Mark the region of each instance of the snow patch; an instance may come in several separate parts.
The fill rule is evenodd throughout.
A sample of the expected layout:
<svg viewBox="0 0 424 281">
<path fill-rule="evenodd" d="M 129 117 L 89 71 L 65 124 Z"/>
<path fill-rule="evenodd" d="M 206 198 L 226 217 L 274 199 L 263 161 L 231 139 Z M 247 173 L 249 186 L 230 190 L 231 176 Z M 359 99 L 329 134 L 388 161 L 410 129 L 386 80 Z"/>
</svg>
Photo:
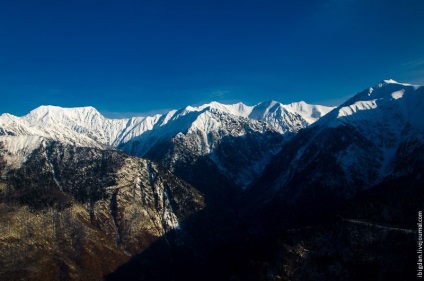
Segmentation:
<svg viewBox="0 0 424 281">
<path fill-rule="evenodd" d="M 402 90 L 396 91 L 391 94 L 391 96 L 393 99 L 397 99 L 402 98 L 405 92 L 405 91 L 403 88 Z"/>
<path fill-rule="evenodd" d="M 369 101 L 358 101 L 350 105 L 340 108 L 338 113 L 337 118 L 349 116 L 354 114 L 358 112 L 358 111 L 365 110 L 373 109 L 377 108 L 377 104 L 376 100 L 371 100 Z"/>
<path fill-rule="evenodd" d="M 41 145 L 44 139 L 39 136 L 0 136 L 0 142 L 4 144 L 5 153 L 4 158 L 8 167 L 12 169 L 16 169 L 20 167 L 27 159 L 30 154 Z"/>
<path fill-rule="evenodd" d="M 398 82 L 392 79 L 387 79 L 382 81 L 385 83 L 390 84 L 398 84 Z"/>
</svg>

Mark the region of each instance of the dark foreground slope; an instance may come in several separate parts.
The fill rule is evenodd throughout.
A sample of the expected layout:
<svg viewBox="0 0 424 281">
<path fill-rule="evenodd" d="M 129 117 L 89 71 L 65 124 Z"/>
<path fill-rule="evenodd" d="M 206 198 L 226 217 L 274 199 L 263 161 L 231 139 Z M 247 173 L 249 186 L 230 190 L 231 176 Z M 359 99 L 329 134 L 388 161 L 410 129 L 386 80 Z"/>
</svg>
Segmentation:
<svg viewBox="0 0 424 281">
<path fill-rule="evenodd" d="M 105 280 L 319 280 L 413 280 L 416 273 L 417 210 L 424 208 L 424 192 L 420 181 L 405 187 L 403 182 L 392 182 L 363 193 L 354 199 L 346 201 L 343 207 L 332 209 L 332 213 L 321 214 L 294 226 L 252 233 L 248 229 L 248 225 L 236 225 L 236 230 L 224 239 L 213 242 L 214 247 L 205 251 L 201 244 L 188 252 L 188 247 L 180 245 L 170 245 L 162 240 L 158 241 L 107 277 Z M 274 216 L 267 219 L 278 225 L 278 219 Z M 198 232 L 205 240 L 213 236 Z"/>
<path fill-rule="evenodd" d="M 424 209 L 424 185 L 422 172 L 424 168 L 423 115 L 423 88 L 384 81 L 378 85 L 357 95 L 310 127 L 302 131 L 282 147 L 281 151 L 270 163 L 259 180 L 238 201 L 238 205 L 231 206 L 236 223 L 227 228 L 225 239 L 214 240 L 207 252 L 201 247 L 195 246 L 194 251 L 187 252 L 184 247 L 175 246 L 163 255 L 163 242 L 156 243 L 108 276 L 107 280 L 347 280 L 411 280 L 416 276 L 417 212 Z M 210 241 L 210 236 L 203 234 L 197 236 Z M 194 217 L 193 223 L 206 227 Z"/>
<path fill-rule="evenodd" d="M 0 239 L 0 280 L 101 280 L 103 276 L 129 260 L 131 256 L 142 251 L 159 239 L 167 239 L 167 233 L 177 228 L 183 236 L 184 228 L 182 222 L 184 218 L 202 209 L 204 205 L 202 195 L 190 186 L 174 176 L 162 170 L 149 161 L 131 157 L 121 152 L 69 146 L 46 141 L 29 156 L 28 160 L 17 169 L 10 168 L 4 159 L 6 154 L 11 155 L 3 146 L 2 152 L 2 178 L 0 184 L 0 224 L 2 231 Z"/>
</svg>

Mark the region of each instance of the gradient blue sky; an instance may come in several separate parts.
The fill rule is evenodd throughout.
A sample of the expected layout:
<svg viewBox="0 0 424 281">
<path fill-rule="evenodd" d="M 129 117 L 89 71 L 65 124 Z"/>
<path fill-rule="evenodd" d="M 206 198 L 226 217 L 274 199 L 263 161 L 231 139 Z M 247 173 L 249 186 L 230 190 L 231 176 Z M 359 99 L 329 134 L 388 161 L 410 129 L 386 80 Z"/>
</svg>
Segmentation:
<svg viewBox="0 0 424 281">
<path fill-rule="evenodd" d="M 335 105 L 357 92 L 386 78 L 424 85 L 424 0 L 311 0 L 307 1 L 291 0 L 234 1 L 222 0 L 137 1 L 87 0 L 1 0 L 0 5 L 0 113 L 6 112 L 21 116 L 39 105 L 50 104 L 68 107 L 92 105 L 108 116 L 115 117 L 144 114 L 208 102 L 214 100 L 226 103 L 242 101 L 250 105 L 267 100 L 277 100 L 284 103 L 302 100 L 311 103 Z"/>
</svg>

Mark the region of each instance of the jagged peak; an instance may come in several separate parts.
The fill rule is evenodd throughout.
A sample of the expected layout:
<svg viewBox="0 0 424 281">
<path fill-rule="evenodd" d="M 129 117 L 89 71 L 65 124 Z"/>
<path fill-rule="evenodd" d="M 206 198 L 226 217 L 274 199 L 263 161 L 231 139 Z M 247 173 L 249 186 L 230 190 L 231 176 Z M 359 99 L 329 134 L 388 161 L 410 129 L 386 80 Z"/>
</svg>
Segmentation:
<svg viewBox="0 0 424 281">
<path fill-rule="evenodd" d="M 412 84 L 406 83 L 402 83 L 397 81 L 393 79 L 386 79 L 384 80 L 383 80 L 375 86 L 373 87 L 376 88 L 380 88 L 389 85 L 394 85 L 409 86 L 413 86 Z"/>
<path fill-rule="evenodd" d="M 298 102 L 293 102 L 287 105 L 309 105 L 309 104 L 302 100 Z"/>
<path fill-rule="evenodd" d="M 53 114 L 74 113 L 80 113 L 94 115 L 94 114 L 103 116 L 97 109 L 91 106 L 77 107 L 63 107 L 51 105 L 42 105 L 30 111 L 28 115 L 40 115 Z"/>
<path fill-rule="evenodd" d="M 283 106 L 287 107 L 298 108 L 300 109 L 303 108 L 313 108 L 332 109 L 336 107 L 332 106 L 328 106 L 316 104 L 311 104 L 306 102 L 302 100 L 298 102 L 293 102 L 289 104 Z"/>
<path fill-rule="evenodd" d="M 399 82 L 398 82 L 393 79 L 386 79 L 384 80 L 380 83 L 393 84 L 399 84 Z"/>
<path fill-rule="evenodd" d="M 421 115 L 419 118 L 411 117 L 412 111 L 416 112 L 414 108 L 421 105 L 424 98 L 421 86 L 397 82 L 392 79 L 387 79 L 376 85 L 368 88 L 347 100 L 342 104 L 331 114 L 320 120 L 319 124 L 329 124 L 329 126 L 338 126 L 342 124 L 339 120 L 347 121 L 345 120 L 353 120 L 352 123 L 361 120 L 367 120 L 367 124 L 372 121 L 386 119 L 388 115 L 393 116 L 397 114 L 398 118 L 395 120 L 409 120 L 408 122 L 421 125 L 422 121 L 416 122 L 423 119 Z M 373 118 L 369 119 L 370 113 L 372 109 Z"/>
<path fill-rule="evenodd" d="M 406 83 L 401 83 L 396 81 L 392 79 L 388 79 L 380 81 L 380 83 L 367 89 L 357 94 L 350 99 L 345 102 L 340 106 L 345 106 L 351 103 L 358 101 L 375 100 L 375 99 L 388 98 L 390 99 L 395 91 L 404 90 L 411 87 L 417 88 L 420 86 L 416 86 Z"/>
<path fill-rule="evenodd" d="M 58 106 L 48 105 L 42 105 L 31 111 L 27 115 L 23 116 L 23 120 L 32 126 L 37 125 L 58 123 L 62 124 L 66 124 L 71 126 L 71 124 L 77 124 L 80 126 L 84 126 L 83 124 L 103 123 L 106 119 L 98 110 L 91 106 L 67 108 Z"/>
<path fill-rule="evenodd" d="M 211 129 L 217 127 L 219 122 L 240 118 L 246 118 L 253 122 L 267 120 L 270 124 L 283 133 L 281 126 L 297 126 L 299 118 L 290 116 L 295 114 L 305 119 L 302 124 L 310 124 L 323 115 L 316 116 L 315 111 L 296 108 L 287 109 L 284 105 L 274 100 L 259 103 L 254 106 L 248 106 L 241 102 L 230 104 L 225 104 L 215 101 L 198 106 L 187 106 L 177 110 L 172 110 L 165 114 L 160 114 L 153 116 L 122 119 L 110 119 L 105 117 L 96 109 L 91 106 L 67 108 L 53 105 L 43 105 L 33 110 L 28 114 L 22 117 L 16 117 L 17 119 L 3 117 L 4 124 L 17 123 L 22 124 L 30 130 L 40 130 L 40 135 L 51 134 L 60 134 L 64 129 L 85 134 L 89 137 L 108 145 L 118 145 L 133 138 L 140 136 L 146 132 L 152 130 L 160 136 L 170 134 L 166 130 L 173 132 L 186 132 L 196 120 L 200 122 L 197 127 Z M 304 105 L 309 108 L 304 101 L 291 104 Z M 73 133 L 68 135 L 74 137 Z M 13 128 L 11 124 L 9 129 Z"/>
<path fill-rule="evenodd" d="M 241 102 L 240 102 L 233 104 L 225 104 L 214 101 L 198 106 L 188 106 L 178 110 L 176 112 L 175 116 L 183 115 L 192 112 L 197 112 L 214 110 L 238 116 L 244 117 L 248 117 L 253 108 L 252 106 L 248 106 Z"/>
<path fill-rule="evenodd" d="M 281 103 L 277 101 L 273 100 L 269 100 L 269 101 L 260 102 L 260 103 L 255 106 L 257 106 L 270 108 L 278 104 L 279 105 L 281 105 Z"/>
<path fill-rule="evenodd" d="M 223 104 L 216 101 L 213 101 L 207 104 L 204 105 L 208 106 L 206 105 L 213 106 L 219 106 L 223 105 Z"/>
</svg>

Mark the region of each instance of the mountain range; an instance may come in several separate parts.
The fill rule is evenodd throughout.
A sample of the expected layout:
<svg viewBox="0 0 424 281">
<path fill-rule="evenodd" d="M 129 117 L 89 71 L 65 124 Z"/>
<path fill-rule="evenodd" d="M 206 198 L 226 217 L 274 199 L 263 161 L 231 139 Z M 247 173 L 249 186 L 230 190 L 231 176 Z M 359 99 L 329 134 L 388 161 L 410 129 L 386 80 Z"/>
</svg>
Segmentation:
<svg viewBox="0 0 424 281">
<path fill-rule="evenodd" d="M 207 161 L 216 171 L 216 176 L 228 178 L 241 186 L 247 186 L 260 174 L 272 155 L 279 151 L 285 133 L 294 133 L 311 124 L 332 109 L 331 107 L 312 105 L 302 102 L 285 105 L 273 101 L 260 103 L 255 106 L 247 106 L 243 104 L 226 105 L 215 102 L 197 107 L 189 106 L 179 110 L 173 110 L 165 114 L 148 117 L 137 117 L 126 119 L 108 119 L 103 116 L 93 107 L 65 108 L 50 106 L 40 106 L 21 118 L 6 114 L 0 115 L 0 134 L 6 136 L 14 136 L 14 141 L 5 143 L 8 150 L 28 154 L 45 140 L 52 140 L 76 146 L 105 149 L 109 147 L 116 148 L 132 155 L 143 157 L 147 155 L 172 171 L 187 158 L 196 159 L 207 155 Z M 237 166 L 230 165 L 224 150 L 232 150 L 234 145 L 239 147 L 239 153 L 231 152 L 231 158 L 239 158 Z M 249 153 L 244 138 L 252 138 L 250 146 L 255 146 L 255 154 Z M 26 159 L 23 154 L 21 158 L 12 160 L 18 162 Z M 238 146 L 238 141 L 244 144 Z M 220 151 L 217 147 L 224 147 Z"/>
<path fill-rule="evenodd" d="M 5 113 L 0 116 L 0 207 L 2 228 L 6 230 L 0 241 L 2 264 L 1 279 L 70 280 L 106 279 L 111 280 L 179 280 L 200 279 L 220 280 L 385 280 L 401 276 L 383 263 L 409 271 L 409 265 L 401 261 L 401 253 L 386 261 L 380 252 L 369 250 L 374 260 L 368 260 L 359 253 L 371 246 L 385 245 L 378 227 L 364 229 L 354 225 L 357 234 L 345 248 L 331 248 L 335 257 L 345 250 L 351 253 L 342 261 L 328 260 L 322 253 L 331 249 L 318 241 L 333 239 L 337 231 L 351 229 L 353 220 L 372 225 L 383 225 L 391 244 L 403 239 L 400 248 L 409 249 L 412 242 L 410 216 L 424 206 L 422 185 L 424 165 L 424 87 L 385 80 L 352 97 L 336 108 L 298 102 L 286 105 L 273 101 L 248 106 L 241 103 L 230 105 L 214 102 L 196 107 L 191 106 L 152 116 L 121 119 L 107 119 L 93 107 L 65 108 L 54 106 L 40 106 L 21 118 Z M 369 266 L 377 266 L 379 275 L 367 279 Z M 368 210 L 375 221 L 365 222 L 364 210 Z M 317 221 L 313 226 L 322 240 L 311 234 L 311 220 Z M 406 231 L 392 235 L 393 224 Z M 325 275 L 321 275 L 315 264 L 323 263 Z M 292 245 L 294 228 L 300 240 Z M 358 245 L 364 238 L 367 246 Z"/>
<path fill-rule="evenodd" d="M 337 189 L 344 185 L 343 196 L 350 197 L 360 190 L 356 188 L 366 189 L 379 183 L 397 177 L 408 176 L 413 173 L 418 178 L 422 177 L 422 171 L 418 168 L 422 161 L 422 155 L 420 151 L 424 142 L 424 102 L 423 97 L 424 91 L 422 87 L 397 83 L 392 80 L 386 80 L 357 94 L 296 136 L 290 144 L 284 147 L 275 161 L 284 162 L 287 166 L 283 168 L 271 186 L 272 190 L 279 190 L 283 187 L 293 185 L 299 190 L 301 186 L 325 186 L 331 189 Z M 274 163 L 270 167 L 278 165 Z M 332 168 L 328 169 L 331 164 Z"/>
<path fill-rule="evenodd" d="M 28 114 L 22 117 L 18 117 L 5 113 L 0 116 L 1 131 L 2 135 L 35 135 L 80 146 L 95 147 L 107 146 L 116 147 L 122 145 L 135 138 L 140 137 L 148 131 L 154 131 L 155 138 L 159 139 L 198 128 L 204 130 L 206 134 L 219 129 L 206 115 L 211 112 L 218 112 L 229 115 L 229 118 L 240 117 L 261 121 L 271 124 L 274 129 L 280 133 L 295 132 L 311 124 L 330 111 L 332 107 L 312 105 L 302 102 L 285 105 L 274 101 L 269 102 L 262 102 L 255 106 L 247 106 L 242 103 L 227 105 L 214 102 L 197 107 L 188 106 L 179 110 L 172 110 L 165 114 L 146 117 L 136 117 L 124 119 L 107 119 L 93 107 L 62 108 L 57 106 L 41 106 L 33 110 Z M 138 153 L 144 154 L 148 151 L 143 150 Z M 166 130 L 160 128 L 167 125 Z"/>
</svg>

